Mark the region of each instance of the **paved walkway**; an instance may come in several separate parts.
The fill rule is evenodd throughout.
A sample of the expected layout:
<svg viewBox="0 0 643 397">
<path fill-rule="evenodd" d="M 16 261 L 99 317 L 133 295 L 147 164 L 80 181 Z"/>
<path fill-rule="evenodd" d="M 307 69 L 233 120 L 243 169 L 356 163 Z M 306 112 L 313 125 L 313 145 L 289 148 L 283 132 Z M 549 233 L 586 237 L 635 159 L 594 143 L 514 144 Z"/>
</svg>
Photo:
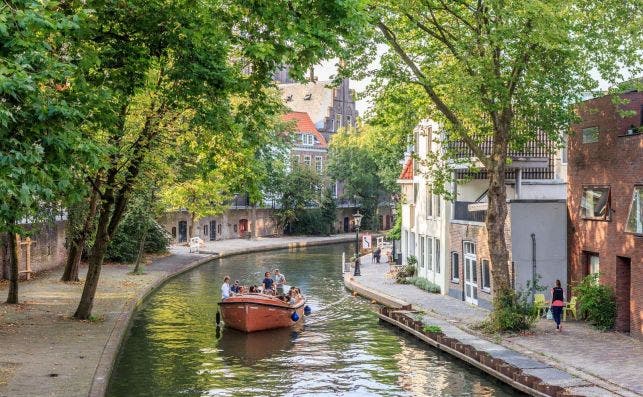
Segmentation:
<svg viewBox="0 0 643 397">
<path fill-rule="evenodd" d="M 575 321 L 564 322 L 562 334 L 555 331 L 552 322 L 542 319 L 536 326 L 533 333 L 493 340 L 505 347 L 552 366 L 563 370 L 587 383 L 591 383 L 602 388 L 580 387 L 576 390 L 587 395 L 609 395 L 608 390 L 614 395 L 627 396 L 643 396 L 643 342 L 615 332 L 599 332 L 583 322 Z M 363 258 L 361 272 L 362 276 L 354 278 L 360 285 L 406 302 L 426 312 L 426 320 L 442 327 L 456 326 L 466 335 L 480 337 L 480 333 L 472 330 L 471 326 L 485 318 L 489 311 L 448 296 L 428 293 L 412 285 L 404 285 L 396 284 L 393 279 L 387 277 L 388 264 L 384 263 L 379 264 L 371 263 L 370 256 Z"/>
<path fill-rule="evenodd" d="M 130 316 L 136 305 L 146 293 L 170 276 L 215 256 L 204 254 L 189 254 L 187 247 L 173 247 L 171 255 L 156 260 L 146 268 L 146 274 L 137 276 L 128 274 L 132 267 L 124 265 L 103 265 L 93 311 L 98 320 L 90 322 L 77 321 L 70 318 L 76 307 L 83 288 L 83 283 L 64 283 L 59 281 L 62 269 L 38 274 L 32 281 L 20 283 L 20 305 L 0 304 L 0 397 L 43 396 L 102 396 L 121 338 L 125 333 Z M 352 241 L 352 236 L 321 237 L 269 238 L 257 240 L 224 240 L 207 244 L 207 248 L 226 255 L 271 249 L 333 243 L 348 240 Z M 9 286 L 0 283 L 0 299 L 4 300 Z M 87 269 L 83 265 L 80 277 L 84 277 Z"/>
</svg>

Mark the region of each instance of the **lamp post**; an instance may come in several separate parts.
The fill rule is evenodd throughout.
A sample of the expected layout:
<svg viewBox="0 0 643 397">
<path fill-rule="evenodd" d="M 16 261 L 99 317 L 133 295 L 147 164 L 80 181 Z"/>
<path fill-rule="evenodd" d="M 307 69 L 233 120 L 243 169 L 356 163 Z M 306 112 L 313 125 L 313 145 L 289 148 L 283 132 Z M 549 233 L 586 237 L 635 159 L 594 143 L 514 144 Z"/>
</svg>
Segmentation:
<svg viewBox="0 0 643 397">
<path fill-rule="evenodd" d="M 395 202 L 392 202 L 391 205 L 392 222 L 394 226 L 395 224 L 395 219 L 397 214 L 397 210 Z M 396 239 L 393 239 L 392 254 L 393 259 L 396 263 L 397 261 L 396 248 Z"/>
<path fill-rule="evenodd" d="M 363 216 L 358 210 L 353 216 L 355 227 L 356 232 L 355 249 L 355 265 L 354 276 L 361 276 L 360 266 L 359 251 L 359 230 Z"/>
</svg>

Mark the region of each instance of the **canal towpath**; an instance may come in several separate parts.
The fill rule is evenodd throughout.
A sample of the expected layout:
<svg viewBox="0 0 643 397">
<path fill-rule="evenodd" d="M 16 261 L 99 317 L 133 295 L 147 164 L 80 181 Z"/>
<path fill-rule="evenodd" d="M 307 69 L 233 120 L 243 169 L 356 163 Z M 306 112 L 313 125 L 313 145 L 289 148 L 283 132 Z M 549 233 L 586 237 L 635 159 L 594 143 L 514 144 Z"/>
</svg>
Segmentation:
<svg viewBox="0 0 643 397">
<path fill-rule="evenodd" d="M 59 281 L 63 269 L 56 269 L 38 274 L 33 280 L 20 283 L 20 305 L 0 304 L 0 397 L 45 396 L 73 397 L 78 396 L 103 396 L 108 382 L 114 360 L 127 329 L 132 313 L 148 294 L 160 286 L 169 278 L 215 258 L 239 254 L 286 248 L 294 248 L 353 241 L 354 234 L 325 237 L 291 237 L 224 240 L 205 243 L 198 253 L 190 253 L 188 247 L 173 246 L 169 255 L 155 259 L 147 266 L 143 275 L 130 275 L 132 266 L 109 264 L 103 266 L 94 305 L 95 321 L 78 321 L 71 319 L 82 291 L 83 283 L 64 283 Z M 0 296 L 6 294 L 9 286 L 0 283 Z M 80 274 L 81 280 L 86 272 L 86 266 L 81 266 Z"/>
<path fill-rule="evenodd" d="M 348 288 L 388 306 L 398 307 L 410 304 L 414 310 L 424 312 L 422 322 L 440 326 L 446 335 L 464 341 L 480 349 L 485 349 L 514 360 L 518 364 L 525 364 L 524 372 L 528 372 L 551 384 L 563 386 L 571 395 L 588 396 L 643 396 L 643 342 L 617 332 L 599 332 L 580 320 L 563 322 L 563 333 L 556 332 L 551 320 L 540 319 L 531 333 L 508 336 L 495 335 L 491 337 L 480 333 L 473 327 L 489 314 L 487 310 L 448 296 L 430 293 L 411 285 L 397 284 L 389 275 L 389 263 L 373 263 L 371 256 L 362 257 L 361 277 L 345 273 L 345 283 Z"/>
</svg>

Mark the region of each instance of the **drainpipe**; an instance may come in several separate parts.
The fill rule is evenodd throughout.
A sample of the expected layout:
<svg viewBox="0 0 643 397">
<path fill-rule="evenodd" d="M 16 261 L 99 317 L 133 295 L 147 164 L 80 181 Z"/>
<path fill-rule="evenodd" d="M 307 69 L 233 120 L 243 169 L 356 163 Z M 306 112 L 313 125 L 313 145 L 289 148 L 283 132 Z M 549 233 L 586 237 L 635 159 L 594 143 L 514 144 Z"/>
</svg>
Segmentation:
<svg viewBox="0 0 643 397">
<path fill-rule="evenodd" d="M 518 168 L 516 171 L 515 189 L 516 199 L 520 199 L 521 198 L 522 178 L 522 169 Z"/>
<path fill-rule="evenodd" d="M 535 287 L 536 273 L 537 275 L 536 269 L 537 265 L 536 264 L 536 237 L 534 233 L 531 234 L 532 244 L 532 283 L 531 287 L 532 297 L 532 302 L 534 298 L 535 300 Z"/>
</svg>

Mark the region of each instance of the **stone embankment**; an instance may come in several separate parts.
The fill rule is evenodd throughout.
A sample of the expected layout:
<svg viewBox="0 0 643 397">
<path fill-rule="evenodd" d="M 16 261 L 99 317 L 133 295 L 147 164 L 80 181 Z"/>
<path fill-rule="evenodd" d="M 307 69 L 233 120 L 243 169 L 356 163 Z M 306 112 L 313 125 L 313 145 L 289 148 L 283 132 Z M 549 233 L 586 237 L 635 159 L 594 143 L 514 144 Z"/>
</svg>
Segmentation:
<svg viewBox="0 0 643 397">
<path fill-rule="evenodd" d="M 554 331 L 551 321 L 540 320 L 533 333 L 523 335 L 487 337 L 471 327 L 487 316 L 488 311 L 450 297 L 426 292 L 411 285 L 399 285 L 387 276 L 388 264 L 373 264 L 369 255 L 361 259 L 361 276 L 354 276 L 348 272 L 344 273 L 344 281 L 347 288 L 358 294 L 383 305 L 378 314 L 381 320 L 400 328 L 433 346 L 463 360 L 521 391 L 534 396 L 641 396 L 643 391 L 641 372 L 643 368 L 643 347 L 640 341 L 615 333 L 604 333 L 592 329 L 582 322 L 565 322 L 562 334 Z"/>
</svg>

